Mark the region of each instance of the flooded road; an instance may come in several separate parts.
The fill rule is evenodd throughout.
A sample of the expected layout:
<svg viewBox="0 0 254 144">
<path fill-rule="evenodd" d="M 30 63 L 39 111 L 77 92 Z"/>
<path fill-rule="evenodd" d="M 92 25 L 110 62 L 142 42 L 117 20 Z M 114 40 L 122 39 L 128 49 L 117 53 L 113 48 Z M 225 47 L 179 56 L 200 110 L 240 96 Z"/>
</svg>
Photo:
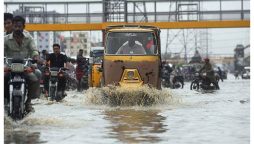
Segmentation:
<svg viewBox="0 0 254 144">
<path fill-rule="evenodd" d="M 82 92 L 84 93 L 74 92 L 67 92 L 68 95 L 62 103 L 50 102 L 44 99 L 33 100 L 35 112 L 30 114 L 22 121 L 14 122 L 5 116 L 5 128 L 4 133 L 5 143 L 32 143 L 67 144 L 71 143 L 75 144 L 94 143 L 98 144 L 127 143 L 151 143 L 204 144 L 248 144 L 250 141 L 250 81 L 241 79 L 235 80 L 230 74 L 227 80 L 219 83 L 221 90 L 213 92 L 205 93 L 189 90 L 190 83 L 186 83 L 184 89 L 178 89 L 174 90 L 168 89 L 163 89 L 160 95 L 171 95 L 165 98 L 163 103 L 160 102 L 151 106 L 141 106 L 137 105 L 131 106 L 126 105 L 116 106 L 112 106 L 106 103 L 100 103 L 94 96 L 100 93 L 95 89 Z"/>
</svg>

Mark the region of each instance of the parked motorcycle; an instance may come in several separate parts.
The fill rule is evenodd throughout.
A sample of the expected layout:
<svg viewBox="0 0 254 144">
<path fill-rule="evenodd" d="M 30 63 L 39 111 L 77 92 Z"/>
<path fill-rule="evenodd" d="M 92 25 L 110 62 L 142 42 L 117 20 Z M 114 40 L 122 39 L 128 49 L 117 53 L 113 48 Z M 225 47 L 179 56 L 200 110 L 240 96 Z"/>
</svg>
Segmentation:
<svg viewBox="0 0 254 144">
<path fill-rule="evenodd" d="M 192 90 L 197 90 L 201 89 L 206 90 L 213 90 L 217 89 L 214 83 L 211 83 L 208 77 L 207 78 L 207 73 L 196 73 L 194 79 L 191 83 L 190 88 Z"/>
<path fill-rule="evenodd" d="M 25 116 L 27 112 L 25 110 L 25 104 L 27 97 L 27 82 L 25 78 L 25 74 L 28 73 L 32 73 L 33 71 L 34 70 L 30 67 L 29 66 L 30 59 L 17 59 L 5 58 L 5 66 L 6 66 L 4 71 L 9 77 L 8 82 L 9 90 L 8 94 L 9 100 L 5 105 L 6 105 L 8 115 L 15 120 L 17 120 L 21 119 Z"/>
<path fill-rule="evenodd" d="M 57 102 L 63 99 L 65 96 L 64 91 L 65 93 L 64 84 L 62 81 L 65 79 L 65 70 L 68 70 L 65 68 L 60 68 L 54 67 L 46 70 L 44 71 L 47 73 L 49 73 L 49 90 L 48 92 L 50 101 L 51 100 L 56 100 Z"/>
</svg>

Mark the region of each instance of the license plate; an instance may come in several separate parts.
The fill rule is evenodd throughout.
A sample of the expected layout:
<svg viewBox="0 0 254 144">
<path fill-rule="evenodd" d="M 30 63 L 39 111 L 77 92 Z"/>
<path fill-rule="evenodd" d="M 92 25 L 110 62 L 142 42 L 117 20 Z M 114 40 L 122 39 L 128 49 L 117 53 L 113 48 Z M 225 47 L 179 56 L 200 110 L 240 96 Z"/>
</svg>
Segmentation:
<svg viewBox="0 0 254 144">
<path fill-rule="evenodd" d="M 20 63 L 13 63 L 12 62 L 11 67 L 12 72 L 23 72 L 24 70 L 24 65 Z"/>
<path fill-rule="evenodd" d="M 58 75 L 58 71 L 51 71 L 51 76 L 57 76 Z"/>
</svg>

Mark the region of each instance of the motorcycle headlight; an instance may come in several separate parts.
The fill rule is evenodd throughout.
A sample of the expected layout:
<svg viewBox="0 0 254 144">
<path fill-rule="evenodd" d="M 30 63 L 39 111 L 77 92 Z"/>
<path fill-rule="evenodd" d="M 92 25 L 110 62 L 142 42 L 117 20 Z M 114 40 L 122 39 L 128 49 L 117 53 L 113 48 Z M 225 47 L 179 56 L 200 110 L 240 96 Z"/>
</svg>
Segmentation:
<svg viewBox="0 0 254 144">
<path fill-rule="evenodd" d="M 58 75 L 58 71 L 51 71 L 50 74 L 51 72 L 51 76 L 57 76 Z"/>
<path fill-rule="evenodd" d="M 58 73 L 60 74 L 57 76 L 62 77 L 65 75 L 63 73 Z"/>
</svg>

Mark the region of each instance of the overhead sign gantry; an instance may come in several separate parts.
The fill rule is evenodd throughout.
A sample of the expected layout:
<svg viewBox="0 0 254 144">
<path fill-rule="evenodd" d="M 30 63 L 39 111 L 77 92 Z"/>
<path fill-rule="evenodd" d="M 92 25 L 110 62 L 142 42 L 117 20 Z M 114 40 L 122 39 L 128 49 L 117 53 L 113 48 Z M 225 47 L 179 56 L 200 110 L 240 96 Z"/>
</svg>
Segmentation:
<svg viewBox="0 0 254 144">
<path fill-rule="evenodd" d="M 133 24 L 131 23 L 156 26 L 162 29 L 173 29 L 196 28 L 231 28 L 250 27 L 250 0 L 168 0 L 103 0 L 101 1 L 82 1 L 56 2 L 52 1 L 46 2 L 8 2 L 4 1 L 5 7 L 5 12 L 10 12 L 16 15 L 20 15 L 26 18 L 27 24 L 26 29 L 30 31 L 70 31 L 93 30 L 103 30 L 106 26 L 116 24 L 126 24 L 124 23 Z"/>
</svg>

